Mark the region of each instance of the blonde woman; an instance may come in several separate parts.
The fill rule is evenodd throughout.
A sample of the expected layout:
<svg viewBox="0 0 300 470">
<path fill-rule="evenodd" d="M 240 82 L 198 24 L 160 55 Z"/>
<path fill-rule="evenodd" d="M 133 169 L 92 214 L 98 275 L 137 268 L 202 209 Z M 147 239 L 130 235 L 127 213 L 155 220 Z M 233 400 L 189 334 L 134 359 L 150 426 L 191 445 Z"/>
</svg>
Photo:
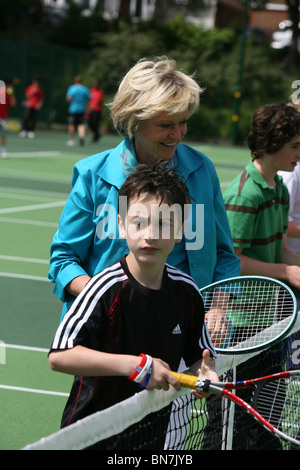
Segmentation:
<svg viewBox="0 0 300 470">
<path fill-rule="evenodd" d="M 178 70 L 175 61 L 163 57 L 152 60 L 142 59 L 125 75 L 113 100 L 109 105 L 114 126 L 124 139 L 117 147 L 82 160 L 75 165 L 72 179 L 73 189 L 62 212 L 58 230 L 52 242 L 49 278 L 55 283 L 54 292 L 64 303 L 63 315 L 93 275 L 112 264 L 128 252 L 126 241 L 120 238 L 117 227 L 118 199 L 119 189 L 130 172 L 140 163 L 150 163 L 156 160 L 164 160 L 167 165 L 175 166 L 187 185 L 192 201 L 189 226 L 182 240 L 168 257 L 168 262 L 193 277 L 200 287 L 221 279 L 240 274 L 240 262 L 233 252 L 231 236 L 217 174 L 211 160 L 200 152 L 182 143 L 187 131 L 188 118 L 198 109 L 202 89 L 193 78 Z M 218 322 L 209 326 L 210 331 L 219 327 Z"/>
</svg>

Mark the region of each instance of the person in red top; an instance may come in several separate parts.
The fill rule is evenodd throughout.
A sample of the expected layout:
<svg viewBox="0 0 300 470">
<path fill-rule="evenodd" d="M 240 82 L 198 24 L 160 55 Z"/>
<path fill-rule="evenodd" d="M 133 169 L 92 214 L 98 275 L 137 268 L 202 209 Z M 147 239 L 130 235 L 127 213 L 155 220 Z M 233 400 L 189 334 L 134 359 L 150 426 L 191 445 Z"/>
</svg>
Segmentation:
<svg viewBox="0 0 300 470">
<path fill-rule="evenodd" d="M 101 136 L 99 129 L 99 125 L 101 120 L 101 116 L 103 96 L 103 91 L 100 87 L 98 81 L 95 81 L 90 91 L 91 99 L 89 103 L 88 116 L 88 125 L 93 134 L 92 142 L 97 142 Z"/>
<path fill-rule="evenodd" d="M 26 137 L 33 138 L 36 124 L 37 112 L 41 109 L 45 95 L 43 90 L 40 85 L 39 81 L 36 77 L 32 82 L 32 84 L 27 87 L 25 91 L 25 98 L 26 98 L 24 119 L 23 128 L 20 134 L 21 137 Z"/>
<path fill-rule="evenodd" d="M 7 158 L 6 145 L 7 123 L 8 116 L 9 114 L 9 110 L 11 106 L 15 106 L 16 102 L 15 98 L 14 89 L 11 81 L 7 79 L 6 83 L 1 81 L 0 86 L 0 124 L 1 146 L 1 158 Z"/>
</svg>

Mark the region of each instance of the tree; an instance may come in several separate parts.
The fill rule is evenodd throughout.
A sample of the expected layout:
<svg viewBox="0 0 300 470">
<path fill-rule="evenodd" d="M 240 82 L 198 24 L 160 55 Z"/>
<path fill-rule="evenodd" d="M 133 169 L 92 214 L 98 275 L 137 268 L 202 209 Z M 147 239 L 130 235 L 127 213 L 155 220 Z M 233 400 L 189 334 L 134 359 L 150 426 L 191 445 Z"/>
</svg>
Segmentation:
<svg viewBox="0 0 300 470">
<path fill-rule="evenodd" d="M 155 11 L 154 15 L 156 20 L 158 24 L 165 24 L 168 17 L 168 12 L 170 5 L 170 0 L 159 0 L 161 1 L 156 1 L 155 7 Z"/>
<path fill-rule="evenodd" d="M 293 34 L 292 35 L 292 42 L 287 59 L 287 64 L 292 66 L 296 65 L 299 52 L 298 51 L 299 28 L 298 26 L 299 20 L 299 0 L 285 0 L 289 10 L 289 16 L 292 23 Z"/>
<path fill-rule="evenodd" d="M 287 4 L 290 19 L 292 23 L 292 42 L 288 52 L 288 54 L 285 60 L 285 65 L 290 66 L 296 66 L 299 54 L 298 48 L 299 34 L 299 25 L 298 27 L 299 19 L 299 0 L 285 0 L 286 6 Z M 266 0 L 252 0 L 250 3 L 250 7 L 254 9 L 264 9 L 268 1 Z"/>
<path fill-rule="evenodd" d="M 10 36 L 24 39 L 41 36 L 43 35 L 43 30 L 45 26 L 45 14 L 42 0 L 15 0 L 12 2 L 1 2 L 0 29 L 1 33 Z"/>
</svg>

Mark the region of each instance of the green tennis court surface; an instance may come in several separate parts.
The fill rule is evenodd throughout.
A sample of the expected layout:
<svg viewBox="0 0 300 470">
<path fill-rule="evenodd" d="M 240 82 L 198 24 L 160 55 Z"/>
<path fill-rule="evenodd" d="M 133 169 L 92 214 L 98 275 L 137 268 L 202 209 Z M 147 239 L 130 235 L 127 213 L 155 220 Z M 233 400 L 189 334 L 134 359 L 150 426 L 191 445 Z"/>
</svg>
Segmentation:
<svg viewBox="0 0 300 470">
<path fill-rule="evenodd" d="M 37 132 L 35 139 L 22 139 L 15 133 L 8 134 L 8 159 L 0 159 L 0 275 L 1 297 L 0 338 L 0 450 L 12 450 L 19 449 L 59 429 L 61 416 L 73 378 L 52 372 L 48 366 L 47 353 L 58 324 L 62 305 L 52 292 L 52 286 L 47 280 L 50 244 L 57 227 L 59 217 L 71 187 L 70 183 L 73 165 L 79 160 L 102 150 L 114 147 L 121 139 L 116 136 L 105 136 L 96 144 L 89 143 L 89 135 L 83 148 L 78 146 L 70 148 L 66 146 L 67 133 L 49 132 Z M 194 143 L 193 146 L 209 156 L 215 164 L 223 189 L 240 172 L 249 160 L 249 151 L 245 148 L 233 148 Z"/>
</svg>

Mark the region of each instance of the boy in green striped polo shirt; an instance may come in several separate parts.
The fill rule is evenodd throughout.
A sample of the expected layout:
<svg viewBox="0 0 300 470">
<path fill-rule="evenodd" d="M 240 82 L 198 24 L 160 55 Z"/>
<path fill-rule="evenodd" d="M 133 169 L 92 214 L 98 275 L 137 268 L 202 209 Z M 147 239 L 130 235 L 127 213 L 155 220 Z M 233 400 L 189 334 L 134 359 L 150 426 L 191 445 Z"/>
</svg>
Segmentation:
<svg viewBox="0 0 300 470">
<path fill-rule="evenodd" d="M 289 195 L 288 190 L 281 177 L 276 173 L 280 170 L 293 172 L 300 157 L 300 114 L 294 107 L 283 104 L 271 104 L 260 107 L 253 116 L 252 127 L 248 137 L 248 145 L 252 155 L 252 159 L 243 172 L 234 179 L 224 194 L 224 198 L 232 236 L 235 254 L 241 258 L 241 275 L 261 275 L 280 279 L 300 289 L 300 256 L 288 249 L 286 244 L 289 206 Z"/>
<path fill-rule="evenodd" d="M 243 172 L 235 178 L 224 194 L 224 199 L 232 235 L 235 254 L 241 258 L 241 275 L 258 275 L 277 278 L 291 285 L 297 296 L 297 292 L 300 287 L 300 256 L 287 248 L 287 234 L 289 203 L 289 195 L 288 190 L 281 177 L 276 173 L 280 170 L 293 172 L 300 157 L 300 114 L 293 106 L 278 104 L 273 104 L 260 107 L 253 116 L 252 125 L 248 138 L 248 145 L 252 155 L 252 159 Z M 281 450 L 281 443 L 266 431 L 262 432 L 258 426 L 248 415 L 236 410 L 235 419 L 236 432 L 233 441 L 233 449 L 242 448 L 246 450 L 262 449 L 267 450 Z M 263 355 L 258 362 L 255 357 L 250 359 L 245 363 L 246 369 L 237 368 L 236 374 L 238 380 L 264 375 L 278 372 L 278 366 L 281 360 L 280 348 L 276 345 L 264 353 L 268 357 L 263 360 Z M 291 344 L 287 348 L 294 348 Z"/>
</svg>

